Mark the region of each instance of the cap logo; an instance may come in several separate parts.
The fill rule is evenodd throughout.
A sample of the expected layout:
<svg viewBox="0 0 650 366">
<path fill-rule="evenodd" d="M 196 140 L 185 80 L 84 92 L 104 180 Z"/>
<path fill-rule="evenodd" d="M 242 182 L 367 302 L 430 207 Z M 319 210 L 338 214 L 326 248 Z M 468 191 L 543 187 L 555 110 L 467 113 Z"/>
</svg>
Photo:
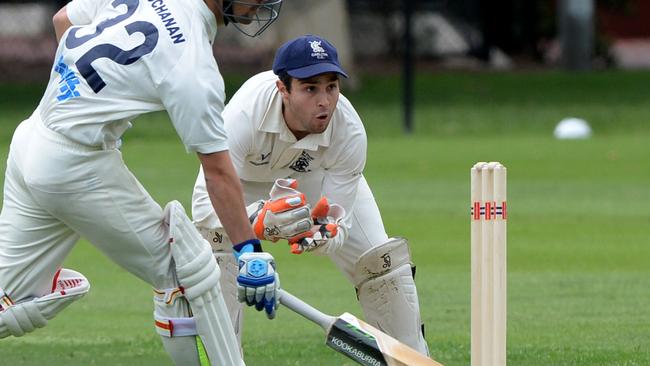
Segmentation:
<svg viewBox="0 0 650 366">
<path fill-rule="evenodd" d="M 328 55 L 325 50 L 321 45 L 321 41 L 309 41 L 310 47 L 311 45 L 312 51 L 311 56 L 318 59 L 325 59 L 329 56 Z"/>
</svg>

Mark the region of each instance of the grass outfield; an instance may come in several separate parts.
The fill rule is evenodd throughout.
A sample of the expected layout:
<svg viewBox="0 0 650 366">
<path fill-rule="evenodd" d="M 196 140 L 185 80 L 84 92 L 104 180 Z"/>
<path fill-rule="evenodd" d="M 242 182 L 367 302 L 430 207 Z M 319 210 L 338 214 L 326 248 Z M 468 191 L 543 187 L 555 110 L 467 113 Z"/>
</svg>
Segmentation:
<svg viewBox="0 0 650 366">
<path fill-rule="evenodd" d="M 365 173 L 381 208 L 389 234 L 409 237 L 417 267 L 417 283 L 427 336 L 434 358 L 446 365 L 469 365 L 469 167 L 478 160 L 499 160 L 508 167 L 508 361 L 510 365 L 650 365 L 650 247 L 648 241 L 650 222 L 650 125 L 650 99 L 647 89 L 650 73 L 606 73 L 575 75 L 547 73 L 539 74 L 449 74 L 421 77 L 418 82 L 416 137 L 399 134 L 399 106 L 394 102 L 398 88 L 390 79 L 367 80 L 370 91 L 349 94 L 367 124 L 369 136 L 369 159 Z M 151 290 L 126 274 L 83 241 L 73 251 L 65 265 L 83 273 L 91 280 L 92 292 L 33 335 L 0 340 L 0 358 L 8 365 L 170 365 L 152 325 Z M 159 203 L 177 198 L 188 208 L 198 161 L 185 153 L 161 114 L 143 117 L 125 139 L 124 156 L 127 163 Z M 273 321 L 247 308 L 244 341 L 246 360 L 248 365 L 353 365 L 350 361 L 325 347 L 321 329 L 282 307 Z M 286 245 L 266 245 L 276 258 L 284 287 L 326 312 L 336 314 L 346 311 L 361 315 L 351 287 L 326 258 L 289 255 Z M 12 91 L 24 100 L 17 103 L 0 102 L 0 162 L 5 160 L 8 140 L 18 116 L 28 113 L 40 92 L 27 88 Z M 572 114 L 592 121 L 596 137 L 583 141 L 558 141 L 551 138 L 552 127 L 559 119 Z M 430 100 L 423 97 L 424 89 L 434 93 Z"/>
</svg>

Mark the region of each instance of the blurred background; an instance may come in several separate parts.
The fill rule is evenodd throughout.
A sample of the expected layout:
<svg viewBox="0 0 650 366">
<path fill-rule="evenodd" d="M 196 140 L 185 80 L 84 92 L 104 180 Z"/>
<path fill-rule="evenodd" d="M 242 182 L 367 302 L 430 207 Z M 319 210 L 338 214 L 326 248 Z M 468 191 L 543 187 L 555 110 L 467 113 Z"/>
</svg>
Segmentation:
<svg viewBox="0 0 650 366">
<path fill-rule="evenodd" d="M 214 53 L 224 74 L 249 75 L 271 67 L 274 50 L 288 39 L 306 33 L 318 34 L 330 40 L 338 47 L 341 60 L 351 77 L 344 85 L 350 92 L 361 88 L 364 75 L 372 74 L 397 76 L 398 97 L 401 101 L 401 124 L 406 132 L 414 131 L 413 112 L 415 74 L 454 71 L 515 71 L 556 70 L 577 71 L 650 68 L 650 29 L 645 21 L 650 17 L 650 2 L 641 0 L 468 0 L 460 1 L 438 0 L 286 0 L 278 22 L 257 39 L 250 38 L 240 33 L 233 27 L 222 28 L 214 46 Z M 50 17 L 68 1 L 32 1 L 0 0 L 0 83 L 23 84 L 43 84 L 48 78 L 56 45 Z"/>
<path fill-rule="evenodd" d="M 254 71 L 268 68 L 274 50 L 288 38 L 306 33 L 315 33 L 331 40 L 338 48 L 345 64 L 353 72 L 362 65 L 363 70 L 399 71 L 406 55 L 411 54 L 419 67 L 430 69 L 461 69 L 465 70 L 488 69 L 511 70 L 552 67 L 579 70 L 611 68 L 650 68 L 650 29 L 645 21 L 650 17 L 650 3 L 642 0 L 468 0 L 460 1 L 438 0 L 286 0 L 277 23 L 258 39 L 251 39 L 238 33 L 233 27 L 226 27 L 215 43 L 215 54 L 223 70 L 241 70 L 246 67 Z M 0 0 L 0 81 L 41 81 L 47 77 L 56 45 L 51 24 L 51 16 L 68 1 L 34 1 Z"/>
</svg>

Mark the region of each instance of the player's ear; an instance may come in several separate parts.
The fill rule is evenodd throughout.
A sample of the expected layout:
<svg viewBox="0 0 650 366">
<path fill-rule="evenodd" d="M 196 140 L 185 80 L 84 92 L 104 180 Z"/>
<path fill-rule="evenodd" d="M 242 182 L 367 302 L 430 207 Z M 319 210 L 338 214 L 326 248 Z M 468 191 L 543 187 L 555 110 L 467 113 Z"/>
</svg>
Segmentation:
<svg viewBox="0 0 650 366">
<path fill-rule="evenodd" d="M 281 94 L 283 98 L 284 98 L 288 97 L 289 92 L 286 86 L 282 80 L 278 79 L 276 82 L 276 86 Z"/>
</svg>

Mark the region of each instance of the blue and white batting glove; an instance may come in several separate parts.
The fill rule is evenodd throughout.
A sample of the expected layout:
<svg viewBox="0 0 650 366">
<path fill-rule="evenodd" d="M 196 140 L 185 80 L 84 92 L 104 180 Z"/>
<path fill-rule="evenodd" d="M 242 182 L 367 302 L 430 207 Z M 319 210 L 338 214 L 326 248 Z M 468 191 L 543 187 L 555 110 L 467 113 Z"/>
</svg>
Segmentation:
<svg viewBox="0 0 650 366">
<path fill-rule="evenodd" d="M 279 300 L 277 291 L 280 286 L 279 276 L 275 268 L 275 261 L 271 254 L 264 252 L 245 252 L 238 257 L 239 267 L 239 274 L 237 278 L 238 286 L 238 300 L 245 303 L 250 306 L 254 306 L 259 311 L 264 310 L 269 319 L 274 319 Z"/>
</svg>

